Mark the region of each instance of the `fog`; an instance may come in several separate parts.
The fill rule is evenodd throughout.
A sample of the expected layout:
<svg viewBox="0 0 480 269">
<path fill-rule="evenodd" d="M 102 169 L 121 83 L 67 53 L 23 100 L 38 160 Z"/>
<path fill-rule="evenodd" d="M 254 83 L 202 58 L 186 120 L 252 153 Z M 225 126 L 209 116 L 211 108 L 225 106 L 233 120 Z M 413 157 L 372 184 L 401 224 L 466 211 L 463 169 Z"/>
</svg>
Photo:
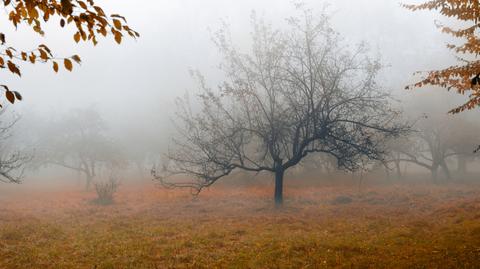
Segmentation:
<svg viewBox="0 0 480 269">
<path fill-rule="evenodd" d="M 282 27 L 287 17 L 294 15 L 294 6 L 292 1 L 163 1 L 105 1 L 101 3 L 107 12 L 123 14 L 127 19 L 130 25 L 142 35 L 138 40 L 127 39 L 119 46 L 112 40 L 104 39 L 95 47 L 89 44 L 74 44 L 70 30 L 58 31 L 55 22 L 48 25 L 45 37 L 40 37 L 24 26 L 16 30 L 12 27 L 5 30 L 11 42 L 20 48 L 28 48 L 35 44 L 46 43 L 59 56 L 80 55 L 83 63 L 75 67 L 72 73 L 62 70 L 57 74 L 52 72 L 50 64 L 24 65 L 22 78 L 10 76 L 4 78 L 6 84 L 23 93 L 24 101 L 8 107 L 8 111 L 21 117 L 19 125 L 30 134 L 35 132 L 35 128 L 42 128 L 41 121 L 47 121 L 76 109 L 93 108 L 104 121 L 109 136 L 129 152 L 147 151 L 151 157 L 145 167 L 154 165 L 167 150 L 174 134 L 175 110 L 175 99 L 188 92 L 193 93 L 197 87 L 188 70 L 199 70 L 205 77 L 208 84 L 213 86 L 220 82 L 223 75 L 217 68 L 220 62 L 220 55 L 212 40 L 213 33 L 224 23 L 228 25 L 236 46 L 246 52 L 251 44 L 251 15 L 253 11 L 273 25 Z M 412 12 L 402 7 L 398 1 L 370 0 L 352 1 L 342 0 L 329 3 L 322 1 L 304 1 L 305 5 L 319 14 L 324 10 L 331 16 L 333 28 L 344 38 L 344 44 L 351 46 L 364 42 L 369 45 L 371 55 L 379 56 L 384 66 L 377 81 L 385 90 L 393 93 L 405 114 L 405 118 L 414 121 L 426 115 L 443 115 L 447 118 L 467 118 L 478 124 L 478 110 L 465 112 L 461 115 L 447 115 L 448 110 L 464 102 L 464 97 L 438 89 L 425 88 L 407 91 L 403 88 L 417 79 L 413 72 L 445 67 L 455 63 L 455 57 L 445 46 L 451 39 L 435 27 L 435 20 L 448 21 L 432 12 Z M 35 177 L 35 172 L 27 172 L 24 181 L 28 182 Z M 17 140 L 27 132 L 18 131 Z"/>
<path fill-rule="evenodd" d="M 297 7 L 298 1 L 282 0 L 162 0 L 98 1 L 107 14 L 121 14 L 140 35 L 137 39 L 125 37 L 119 46 L 111 36 L 100 38 L 98 45 L 73 41 L 73 28 L 60 28 L 57 17 L 45 24 L 45 36 L 40 36 L 22 23 L 16 30 L 8 20 L 7 7 L 0 21 L 9 44 L 20 50 L 29 50 L 45 43 L 59 58 L 79 55 L 83 61 L 69 72 L 62 66 L 57 74 L 50 63 L 21 63 L 22 77 L 5 72 L 1 82 L 24 97 L 12 105 L 2 97 L 0 112 L 0 268 L 413 268 L 479 268 L 480 227 L 478 223 L 480 184 L 480 108 L 452 114 L 448 111 L 465 103 L 469 96 L 435 87 L 405 89 L 422 78 L 418 71 L 438 70 L 458 64 L 458 59 L 446 44 L 460 42 L 436 28 L 436 21 L 459 27 L 460 23 L 431 11 L 409 11 L 401 3 L 423 3 L 419 0 L 302 0 L 303 9 Z M 290 19 L 309 9 L 316 26 L 295 31 Z M 330 30 L 322 15 L 327 14 L 340 39 Z M 315 59 L 307 64 L 310 74 L 305 77 L 304 59 Z M 311 53 L 312 44 L 322 47 Z"/>
<path fill-rule="evenodd" d="M 141 33 L 139 40 L 127 39 L 119 46 L 112 40 L 104 39 L 95 47 L 89 44 L 75 44 L 69 31 L 58 31 L 54 22 L 47 27 L 45 38 L 40 37 L 25 27 L 6 29 L 12 43 L 21 48 L 28 48 L 35 44 L 46 43 L 59 56 L 80 55 L 83 62 L 81 66 L 74 66 L 74 72 L 60 71 L 58 75 L 51 71 L 50 64 L 24 65 L 21 79 L 11 76 L 5 77 L 5 83 L 22 92 L 25 100 L 7 108 L 11 112 L 15 112 L 30 131 L 35 128 L 35 122 L 41 119 L 47 120 L 75 109 L 93 107 L 105 121 L 110 136 L 129 148 L 135 145 L 159 156 L 165 153 L 173 134 L 175 99 L 195 90 L 197 86 L 188 71 L 193 69 L 201 71 L 212 86 L 222 80 L 222 74 L 217 68 L 220 61 L 219 53 L 212 41 L 213 34 L 224 23 L 228 24 L 234 41 L 245 52 L 250 47 L 251 13 L 255 12 L 273 25 L 284 25 L 286 18 L 294 15 L 293 1 L 166 1 L 148 1 L 103 1 L 104 9 L 111 13 L 118 13 L 125 16 L 131 26 Z M 392 92 L 399 100 L 398 104 L 412 120 L 433 113 L 445 114 L 448 110 L 464 102 L 464 97 L 441 90 L 428 88 L 406 91 L 404 87 L 415 80 L 414 72 L 449 66 L 455 62 L 454 55 L 445 47 L 450 38 L 442 33 L 435 27 L 434 20 L 447 20 L 431 12 L 412 12 L 403 8 L 398 1 L 369 0 L 355 1 L 342 0 L 329 3 L 321 1 L 304 1 L 305 5 L 319 14 L 324 10 L 331 16 L 333 28 L 341 34 L 347 44 L 352 47 L 361 42 L 367 42 L 372 55 L 379 56 L 385 67 L 381 72 L 378 81 L 386 90 Z M 471 111 L 459 116 L 446 116 L 471 118 L 478 122 L 478 111 Z M 148 165 L 159 160 L 153 158 Z"/>
<path fill-rule="evenodd" d="M 130 2 L 104 1 L 105 10 L 126 15 L 130 24 L 143 36 L 137 40 L 126 39 L 124 45 L 118 46 L 111 40 L 104 40 L 96 47 L 89 45 L 75 45 L 69 33 L 57 31 L 55 26 L 51 26 L 44 39 L 20 27 L 10 39 L 21 48 L 31 48 L 31 39 L 38 43 L 46 43 L 59 55 L 79 54 L 84 62 L 81 67 L 75 67 L 75 72 L 62 72 L 58 75 L 51 72 L 50 66 L 34 66 L 26 65 L 23 78 L 7 78 L 10 85 L 22 90 L 26 98 L 15 110 L 30 108 L 48 113 L 48 109 L 61 110 L 93 104 L 97 105 L 106 118 L 119 125 L 123 122 L 142 122 L 142 127 L 163 124 L 171 109 L 174 98 L 194 86 L 188 72 L 189 68 L 200 69 L 211 77 L 219 60 L 217 51 L 211 41 L 211 32 L 217 29 L 222 19 L 231 25 L 233 37 L 243 46 L 247 46 L 250 30 L 250 15 L 253 9 L 273 23 L 282 23 L 286 17 L 292 15 L 292 5 L 290 1 L 243 1 L 238 3 L 227 1 L 211 1 L 207 2 L 187 1 Z M 382 56 L 383 62 L 389 65 L 384 85 L 397 91 L 403 90 L 403 86 L 411 80 L 412 73 L 419 70 L 426 70 L 450 63 L 455 59 L 445 46 L 448 37 L 440 33 L 434 26 L 435 13 L 419 12 L 413 13 L 400 7 L 399 1 L 337 1 L 329 4 L 327 11 L 332 14 L 334 28 L 352 45 L 364 41 Z M 325 4 L 321 1 L 309 1 L 308 6 L 320 12 Z M 403 96 L 417 93 L 402 92 Z"/>
</svg>

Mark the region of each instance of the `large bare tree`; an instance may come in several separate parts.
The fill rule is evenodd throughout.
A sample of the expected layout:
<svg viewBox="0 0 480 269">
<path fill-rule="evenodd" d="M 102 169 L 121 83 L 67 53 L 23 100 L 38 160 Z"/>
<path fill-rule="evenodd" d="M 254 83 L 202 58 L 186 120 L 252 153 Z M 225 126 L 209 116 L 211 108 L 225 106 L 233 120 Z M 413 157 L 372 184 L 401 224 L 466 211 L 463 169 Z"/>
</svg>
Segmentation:
<svg viewBox="0 0 480 269">
<path fill-rule="evenodd" d="M 225 75 L 225 79 L 216 90 L 210 88 L 198 72 L 193 72 L 199 83 L 201 92 L 196 100 L 200 103 L 191 106 L 188 97 L 179 100 L 178 126 L 180 135 L 174 141 L 174 146 L 168 155 L 168 161 L 161 172 L 154 169 L 151 174 L 166 187 L 188 187 L 198 192 L 238 169 L 253 172 L 269 171 L 275 175 L 275 201 L 277 205 L 283 204 L 283 184 L 285 171 L 298 164 L 309 154 L 325 153 L 335 157 L 340 168 L 350 170 L 361 168 L 369 160 L 383 160 L 385 152 L 384 141 L 399 134 L 407 128 L 396 123 L 397 113 L 389 107 L 389 95 L 377 85 L 375 78 L 381 66 L 379 62 L 368 57 L 365 46 L 360 46 L 352 51 L 347 48 L 338 34 L 330 27 L 327 15 L 316 16 L 312 11 L 299 7 L 300 16 L 289 18 L 287 29 L 276 30 L 253 14 L 252 49 L 250 53 L 242 53 L 233 45 L 227 27 L 215 33 L 214 40 L 223 56 L 221 68 Z M 181 175 L 195 177 L 193 181 L 174 180 L 170 177 Z"/>
</svg>

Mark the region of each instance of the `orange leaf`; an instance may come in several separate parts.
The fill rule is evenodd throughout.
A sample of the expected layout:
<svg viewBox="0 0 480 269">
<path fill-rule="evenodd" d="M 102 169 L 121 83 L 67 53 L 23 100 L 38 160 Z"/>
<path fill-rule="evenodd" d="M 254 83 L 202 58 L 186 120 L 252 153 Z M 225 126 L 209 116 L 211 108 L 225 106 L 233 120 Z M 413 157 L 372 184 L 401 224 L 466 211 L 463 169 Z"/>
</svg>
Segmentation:
<svg viewBox="0 0 480 269">
<path fill-rule="evenodd" d="M 64 59 L 64 65 L 65 67 L 68 71 L 72 71 L 73 67 L 72 62 L 68 59 Z"/>
<path fill-rule="evenodd" d="M 119 44 L 121 44 L 122 40 L 122 34 L 120 32 L 116 31 L 117 32 L 114 32 L 115 41 Z"/>
<path fill-rule="evenodd" d="M 53 64 L 53 69 L 57 74 L 59 69 L 58 63 L 54 61 Z"/>
<path fill-rule="evenodd" d="M 120 30 L 122 29 L 122 25 L 120 21 L 121 20 L 115 19 L 113 19 L 113 23 L 115 28 L 119 30 Z"/>
<path fill-rule="evenodd" d="M 14 104 L 15 100 L 15 96 L 13 92 L 9 91 L 7 91 L 6 90 L 5 95 L 7 99 L 10 103 Z"/>
</svg>

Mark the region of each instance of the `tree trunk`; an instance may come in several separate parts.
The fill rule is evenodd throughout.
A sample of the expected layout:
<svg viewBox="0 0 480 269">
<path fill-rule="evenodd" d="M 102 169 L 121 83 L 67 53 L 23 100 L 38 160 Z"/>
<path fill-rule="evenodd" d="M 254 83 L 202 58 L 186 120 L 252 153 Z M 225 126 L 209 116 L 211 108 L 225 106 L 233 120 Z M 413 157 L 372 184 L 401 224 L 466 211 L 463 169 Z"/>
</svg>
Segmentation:
<svg viewBox="0 0 480 269">
<path fill-rule="evenodd" d="M 451 176 L 449 169 L 445 161 L 444 160 L 441 164 L 442 169 L 445 175 L 447 181 L 450 181 L 452 179 Z"/>
<path fill-rule="evenodd" d="M 390 171 L 388 166 L 384 166 L 384 169 L 387 180 L 391 180 L 391 178 Z"/>
<path fill-rule="evenodd" d="M 437 174 L 438 166 L 433 166 L 431 169 L 431 174 L 433 182 L 434 183 L 436 184 L 437 182 L 438 172 Z"/>
<path fill-rule="evenodd" d="M 400 163 L 400 161 L 396 160 L 395 160 L 396 176 L 397 180 L 400 180 L 402 177 Z"/>
<path fill-rule="evenodd" d="M 91 187 L 91 183 L 92 183 L 94 177 L 92 175 L 88 174 L 86 176 L 86 181 L 85 190 L 88 191 L 89 191 Z"/>
<path fill-rule="evenodd" d="M 276 207 L 281 207 L 283 203 L 283 181 L 284 171 L 282 167 L 277 167 L 275 173 L 275 191 L 274 198 Z"/>
</svg>

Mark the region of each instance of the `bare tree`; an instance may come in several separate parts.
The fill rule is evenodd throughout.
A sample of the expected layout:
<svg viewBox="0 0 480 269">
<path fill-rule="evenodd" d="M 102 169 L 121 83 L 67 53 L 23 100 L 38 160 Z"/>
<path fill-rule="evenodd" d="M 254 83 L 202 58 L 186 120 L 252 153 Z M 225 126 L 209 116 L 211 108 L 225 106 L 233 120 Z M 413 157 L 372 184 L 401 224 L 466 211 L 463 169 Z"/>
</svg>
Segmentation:
<svg viewBox="0 0 480 269">
<path fill-rule="evenodd" d="M 275 30 L 253 14 L 253 42 L 251 54 L 244 54 L 234 47 L 225 28 L 215 34 L 215 41 L 224 58 L 221 68 L 225 75 L 225 81 L 219 85 L 218 91 L 209 88 L 199 72 L 193 72 L 199 82 L 201 93 L 198 97 L 200 111 L 194 111 L 187 97 L 179 100 L 179 111 L 178 116 L 179 138 L 174 139 L 175 146 L 168 155 L 168 160 L 162 172 L 153 169 L 152 175 L 166 187 L 190 187 L 197 193 L 238 169 L 253 172 L 269 171 L 275 175 L 275 203 L 280 206 L 283 202 L 283 183 L 285 171 L 298 164 L 309 154 L 324 153 L 335 157 L 340 168 L 353 171 L 361 167 L 370 160 L 383 160 L 385 152 L 384 142 L 392 136 L 396 136 L 406 130 L 405 126 L 396 124 L 397 113 L 390 108 L 388 95 L 375 83 L 375 77 L 381 66 L 379 62 L 368 57 L 365 46 L 360 46 L 353 52 L 346 49 L 339 36 L 330 26 L 327 15 L 316 16 L 310 11 L 300 7 L 301 16 L 288 19 L 288 31 Z M 174 181 L 168 178 L 180 175 L 194 176 L 196 181 Z"/>
<path fill-rule="evenodd" d="M 32 159 L 32 156 L 24 153 L 18 149 L 15 142 L 11 138 L 11 133 L 13 128 L 18 121 L 20 117 L 14 116 L 10 120 L 6 113 L 6 109 L 0 109 L 0 116 L 2 120 L 0 122 L 0 182 L 9 183 L 20 183 L 21 181 L 26 164 Z"/>
<path fill-rule="evenodd" d="M 473 121 L 469 121 L 464 119 L 457 119 L 453 121 L 449 127 L 450 132 L 447 141 L 449 149 L 455 154 L 457 165 L 456 170 L 457 174 L 460 178 L 467 175 L 467 164 L 471 162 L 480 157 L 480 152 L 476 151 L 477 145 L 480 145 L 480 128 L 479 124 Z"/>
<path fill-rule="evenodd" d="M 73 110 L 65 116 L 50 123 L 43 134 L 41 134 L 37 143 L 39 148 L 38 163 L 42 165 L 56 165 L 82 173 L 85 176 L 86 188 L 88 190 L 99 169 L 104 168 L 112 169 L 124 166 L 125 160 L 120 151 L 113 141 L 106 136 L 105 132 L 106 126 L 98 112 L 92 108 Z"/>
<path fill-rule="evenodd" d="M 413 154 L 416 152 L 415 143 L 413 143 L 412 138 L 406 136 L 398 139 L 394 139 L 388 142 L 389 153 L 384 166 L 388 178 L 390 179 L 390 171 L 393 169 L 395 173 L 395 177 L 398 181 L 404 176 L 402 172 L 401 164 L 406 158 L 406 154 Z"/>
<path fill-rule="evenodd" d="M 435 183 L 438 181 L 438 170 L 441 169 L 446 180 L 451 180 L 452 176 L 446 161 L 451 157 L 460 154 L 452 150 L 453 141 L 456 140 L 451 136 L 453 126 L 451 121 L 442 117 L 426 117 L 423 120 L 418 122 L 414 134 L 400 147 L 395 150 L 398 153 L 396 161 L 399 162 L 401 161 L 406 162 L 413 163 L 430 171 L 432 179 Z M 473 153 L 473 145 L 471 150 Z"/>
</svg>

